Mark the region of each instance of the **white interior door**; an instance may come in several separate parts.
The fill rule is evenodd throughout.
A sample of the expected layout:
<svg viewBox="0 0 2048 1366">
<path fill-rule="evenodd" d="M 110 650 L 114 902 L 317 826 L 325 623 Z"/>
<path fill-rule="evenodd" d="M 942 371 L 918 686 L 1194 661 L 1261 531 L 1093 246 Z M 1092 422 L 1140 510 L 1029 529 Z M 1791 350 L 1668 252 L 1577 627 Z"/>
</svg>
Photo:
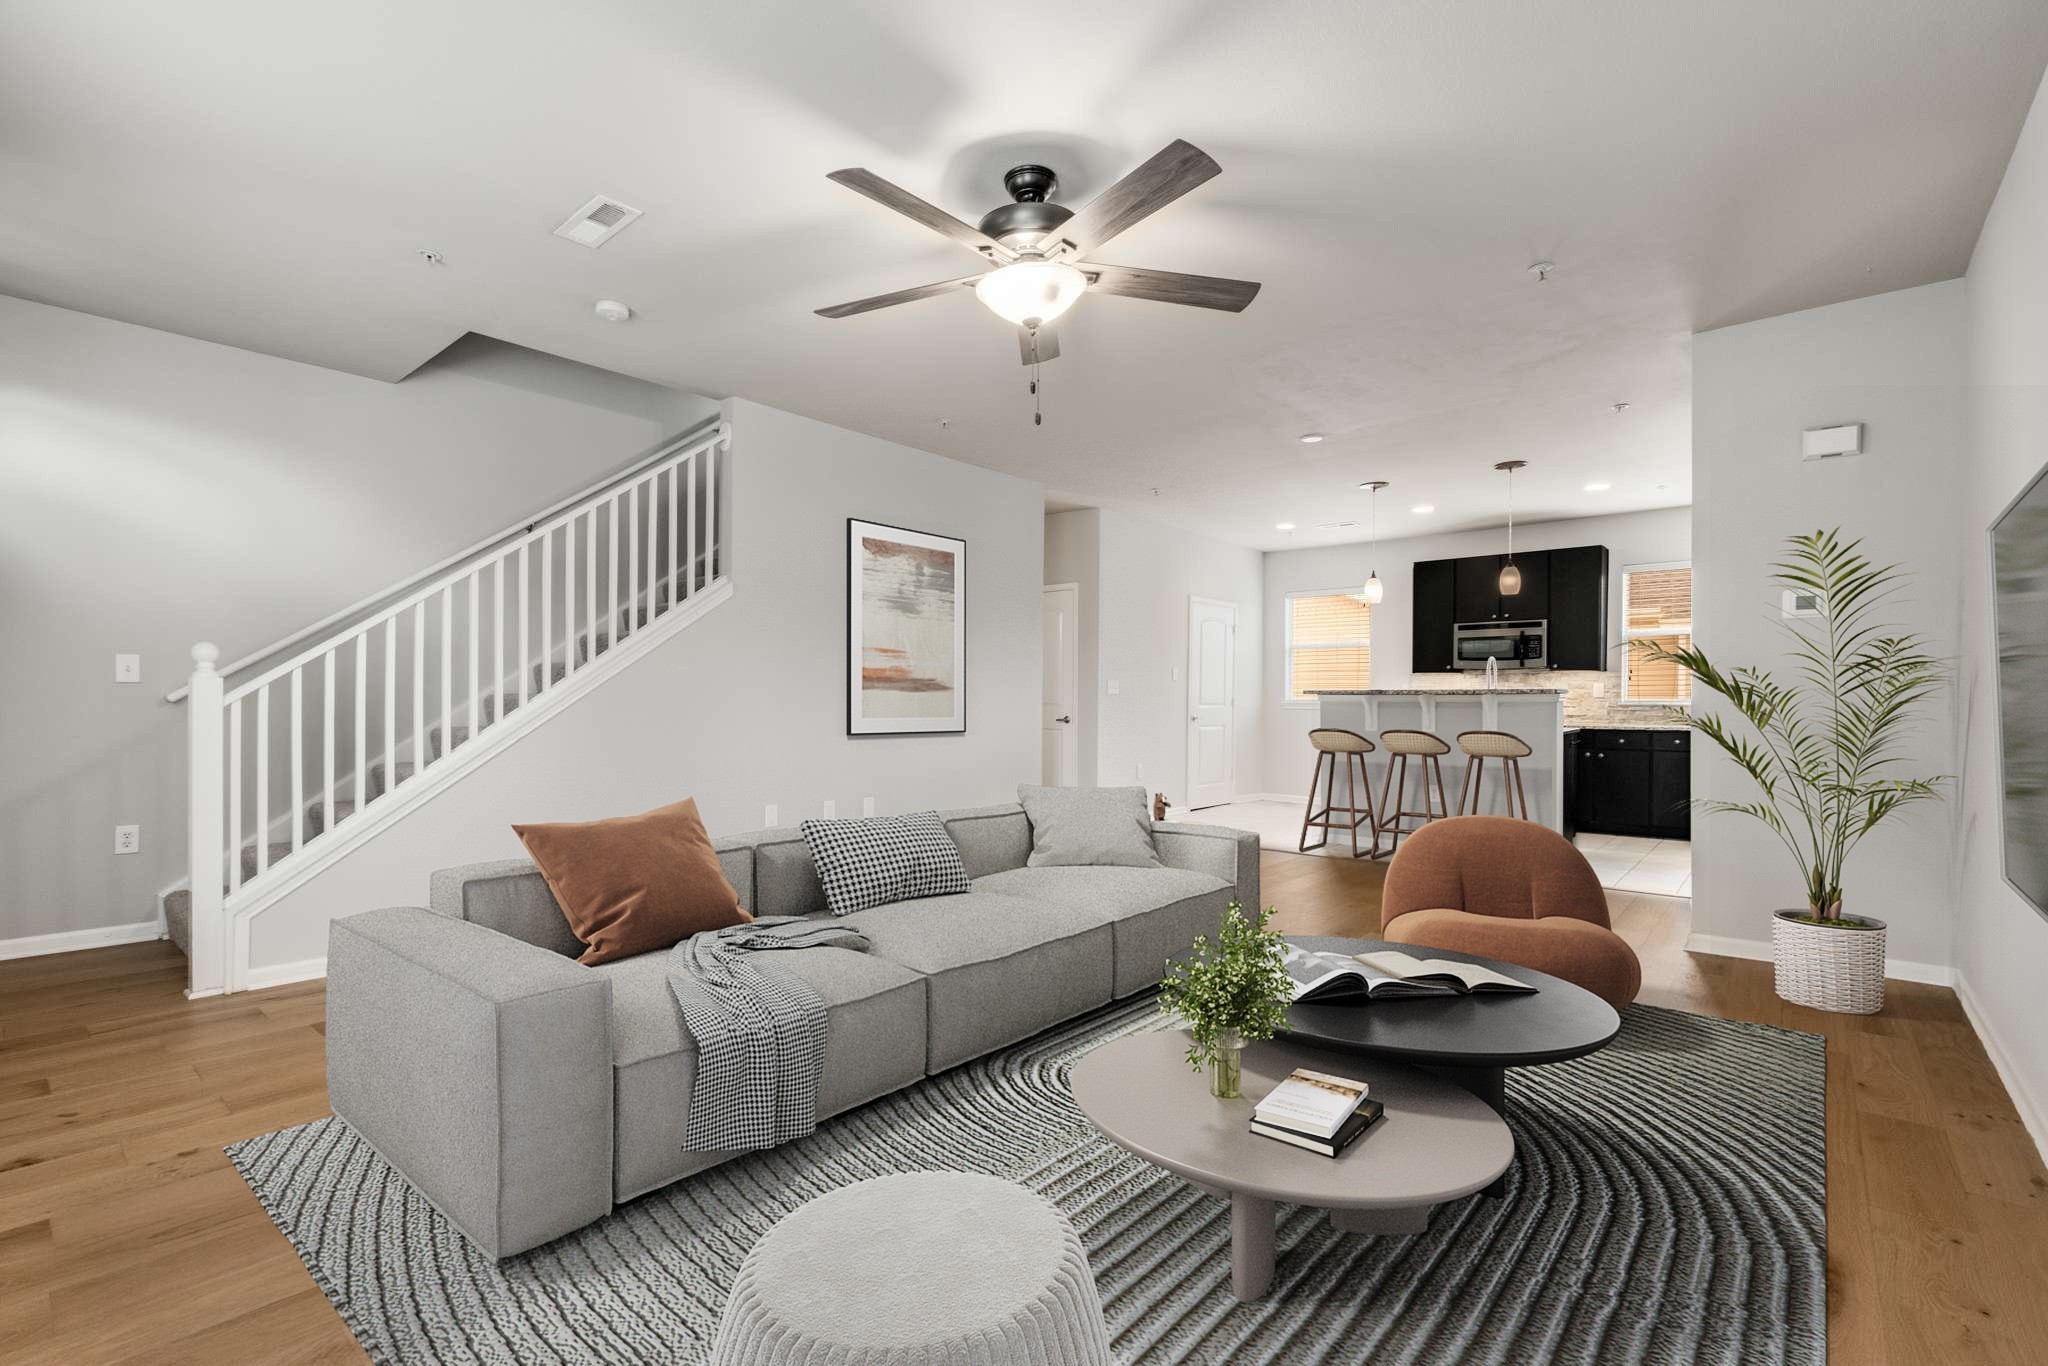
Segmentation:
<svg viewBox="0 0 2048 1366">
<path fill-rule="evenodd" d="M 1228 803 L 1236 796 L 1234 717 L 1235 604 L 1191 596 L 1189 613 L 1187 806 L 1192 809 Z"/>
<path fill-rule="evenodd" d="M 1042 595 L 1042 783 L 1054 786 L 1074 786 L 1078 779 L 1078 737 L 1075 721 L 1078 687 L 1078 588 L 1073 584 L 1045 586 Z"/>
</svg>

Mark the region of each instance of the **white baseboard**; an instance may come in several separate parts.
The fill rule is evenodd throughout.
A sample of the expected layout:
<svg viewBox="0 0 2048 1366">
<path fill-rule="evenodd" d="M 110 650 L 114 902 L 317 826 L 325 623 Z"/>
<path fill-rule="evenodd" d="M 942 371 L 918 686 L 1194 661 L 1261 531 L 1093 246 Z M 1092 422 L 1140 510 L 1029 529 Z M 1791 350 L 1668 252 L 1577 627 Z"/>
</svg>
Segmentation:
<svg viewBox="0 0 2048 1366">
<path fill-rule="evenodd" d="M 4 960 L 73 952 L 95 948 L 154 940 L 162 937 L 160 918 L 154 917 L 148 920 L 126 924 L 0 940 L 0 960 Z"/>
<path fill-rule="evenodd" d="M 260 990 L 325 977 L 325 956 L 318 958 L 248 968 L 243 976 L 240 990 Z"/>
<path fill-rule="evenodd" d="M 1695 933 L 1688 936 L 1684 949 L 1689 952 L 1773 962 L 1772 941 L 1708 935 Z M 1951 967 L 1887 957 L 1885 968 L 1886 979 L 1945 986 L 1955 986 L 1955 973 Z"/>
<path fill-rule="evenodd" d="M 2034 1094 L 2012 1061 L 2011 1055 L 1964 976 L 1957 972 L 1954 983 L 1955 991 L 1967 1019 L 1983 1045 L 2015 1108 L 2044 1161 L 2048 1163 L 2048 1107 L 2038 1095 Z"/>
</svg>

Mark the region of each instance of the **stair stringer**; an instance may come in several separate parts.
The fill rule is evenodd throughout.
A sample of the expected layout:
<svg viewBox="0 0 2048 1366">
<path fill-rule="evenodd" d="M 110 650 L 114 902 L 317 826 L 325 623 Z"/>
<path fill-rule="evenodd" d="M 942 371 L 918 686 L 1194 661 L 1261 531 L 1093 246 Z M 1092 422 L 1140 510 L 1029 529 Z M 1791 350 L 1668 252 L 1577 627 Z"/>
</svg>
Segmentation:
<svg viewBox="0 0 2048 1366">
<path fill-rule="evenodd" d="M 251 926 L 258 916 L 336 862 L 458 782 L 487 761 L 625 671 L 719 607 L 734 594 L 731 575 L 721 577 L 603 651 L 596 659 L 531 697 L 529 701 L 386 792 L 384 796 L 331 828 L 319 841 L 257 881 L 245 884 L 225 899 L 223 913 L 228 922 L 227 993 L 258 989 L 324 976 L 325 958 L 251 969 Z"/>
</svg>

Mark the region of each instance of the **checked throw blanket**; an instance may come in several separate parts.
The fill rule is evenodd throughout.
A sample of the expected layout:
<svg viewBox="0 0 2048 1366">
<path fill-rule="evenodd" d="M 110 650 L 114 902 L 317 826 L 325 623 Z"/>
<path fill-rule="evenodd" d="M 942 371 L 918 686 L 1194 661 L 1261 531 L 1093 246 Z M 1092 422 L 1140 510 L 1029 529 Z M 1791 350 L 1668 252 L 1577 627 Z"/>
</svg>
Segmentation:
<svg viewBox="0 0 2048 1366">
<path fill-rule="evenodd" d="M 686 1147 L 699 1151 L 752 1149 L 776 1145 L 812 1132 L 827 1035 L 827 1008 L 815 989 L 792 973 L 749 961 L 754 952 L 831 945 L 864 951 L 869 941 L 853 927 L 798 917 L 771 917 L 690 936 L 671 949 L 667 976 L 687 1029 L 698 1043 L 699 1057 L 685 1126 Z"/>
</svg>

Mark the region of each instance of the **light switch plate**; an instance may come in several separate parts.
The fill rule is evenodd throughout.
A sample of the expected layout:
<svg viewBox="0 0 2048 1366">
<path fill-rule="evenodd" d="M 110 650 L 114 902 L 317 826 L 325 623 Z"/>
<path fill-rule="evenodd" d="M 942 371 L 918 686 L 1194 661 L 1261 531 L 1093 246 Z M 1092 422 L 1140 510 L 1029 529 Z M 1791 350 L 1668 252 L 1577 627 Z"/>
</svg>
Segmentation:
<svg viewBox="0 0 2048 1366">
<path fill-rule="evenodd" d="M 1120 680 L 1114 679 L 1107 680 L 1106 690 L 1108 694 L 1114 696 L 1120 694 Z"/>
<path fill-rule="evenodd" d="M 117 653 L 114 657 L 114 681 L 119 684 L 130 684 L 141 683 L 140 655 L 132 653 Z"/>
<path fill-rule="evenodd" d="M 120 825 L 115 828 L 114 839 L 114 854 L 121 855 L 138 853 L 140 846 L 139 825 Z"/>
<path fill-rule="evenodd" d="M 824 819 L 836 819 L 836 799 L 828 799 L 823 800 L 822 807 L 822 815 Z"/>
<path fill-rule="evenodd" d="M 764 806 L 764 827 L 773 829 L 779 825 L 779 805 L 770 802 Z"/>
<path fill-rule="evenodd" d="M 861 813 L 863 817 L 872 817 L 876 815 L 876 798 L 872 796 L 867 796 L 862 798 L 862 808 Z"/>
</svg>

